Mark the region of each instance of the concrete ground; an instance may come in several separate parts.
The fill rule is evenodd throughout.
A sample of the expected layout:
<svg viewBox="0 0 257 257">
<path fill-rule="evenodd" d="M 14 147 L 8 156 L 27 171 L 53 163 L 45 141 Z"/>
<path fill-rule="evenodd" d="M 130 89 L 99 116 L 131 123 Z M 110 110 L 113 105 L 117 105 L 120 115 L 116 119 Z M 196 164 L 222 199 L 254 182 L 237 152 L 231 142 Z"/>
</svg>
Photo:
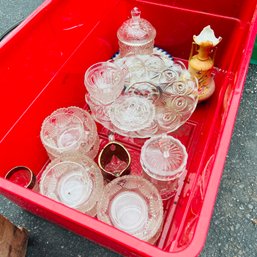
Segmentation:
<svg viewBox="0 0 257 257">
<path fill-rule="evenodd" d="M 226 163 L 207 239 L 205 246 L 200 256 L 203 257 L 252 257 L 257 256 L 257 225 L 253 223 L 253 219 L 257 219 L 257 154 L 257 65 L 250 65 L 243 95 Z M 33 215 L 21 209 L 2 196 L 0 196 L 0 213 L 7 217 L 16 224 L 25 227 L 29 230 L 30 234 L 27 257 L 55 257 L 59 256 L 66 257 L 85 257 L 83 256 L 105 257 L 120 256 L 85 239 Z M 43 1 L 39 0 L 25 0 L 21 1 L 9 0 L 0 0 L 0 35 L 20 20 L 23 19 L 39 5 Z"/>
</svg>

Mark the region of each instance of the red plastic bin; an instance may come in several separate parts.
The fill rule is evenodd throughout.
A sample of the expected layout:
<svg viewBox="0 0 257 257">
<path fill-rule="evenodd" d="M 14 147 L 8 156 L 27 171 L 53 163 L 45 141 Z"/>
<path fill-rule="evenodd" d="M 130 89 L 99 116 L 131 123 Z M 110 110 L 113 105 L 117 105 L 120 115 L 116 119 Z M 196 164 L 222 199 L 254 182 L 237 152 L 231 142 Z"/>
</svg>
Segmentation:
<svg viewBox="0 0 257 257">
<path fill-rule="evenodd" d="M 223 1 L 201 0 L 197 1 L 183 0 L 160 0 L 144 1 L 124 0 L 94 1 L 50 0 L 44 2 L 37 10 L 0 43 L 0 83 L 2 87 L 1 99 L 0 154 L 0 192 L 23 208 L 33 213 L 124 255 L 131 256 L 187 256 L 197 256 L 204 245 L 227 152 L 254 43 L 257 27 L 256 19 L 257 15 L 257 0 L 231 0 Z M 151 245 L 86 215 L 4 179 L 6 172 L 16 165 L 27 165 L 38 175 L 42 171 L 49 160 L 40 140 L 39 133 L 43 119 L 57 108 L 74 105 L 86 108 L 84 96 L 86 92 L 83 80 L 85 70 L 95 62 L 108 60 L 118 49 L 116 32 L 121 23 L 129 17 L 130 11 L 135 5 L 141 9 L 143 17 L 150 21 L 157 30 L 156 46 L 164 49 L 174 57 L 182 60 L 186 63 L 189 56 L 193 35 L 199 33 L 204 26 L 211 25 L 217 36 L 222 36 L 224 40 L 219 44 L 215 62 L 216 66 L 215 72 L 216 90 L 213 96 L 207 101 L 198 105 L 190 120 L 179 129 L 171 134 L 182 141 L 189 154 L 187 176 L 178 200 L 171 199 L 164 203 L 165 215 L 162 233 L 156 245 Z M 144 139 L 135 139 L 132 143 L 122 136 L 118 139 L 133 148 L 133 157 L 136 164 Z M 99 125 L 98 130 L 102 137 L 102 141 L 106 140 L 106 130 Z"/>
</svg>

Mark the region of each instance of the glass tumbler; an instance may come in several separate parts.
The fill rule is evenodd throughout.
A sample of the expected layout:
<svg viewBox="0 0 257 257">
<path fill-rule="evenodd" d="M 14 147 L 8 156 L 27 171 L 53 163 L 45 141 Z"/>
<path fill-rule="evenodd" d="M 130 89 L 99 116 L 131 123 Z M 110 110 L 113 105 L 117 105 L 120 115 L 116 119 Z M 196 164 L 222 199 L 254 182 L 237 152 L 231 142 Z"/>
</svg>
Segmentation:
<svg viewBox="0 0 257 257">
<path fill-rule="evenodd" d="M 90 96 L 95 102 L 99 102 L 102 104 L 108 104 L 113 102 L 121 93 L 124 87 L 126 71 L 115 64 L 111 62 L 100 62 L 96 63 L 88 68 L 85 74 L 84 81 L 85 85 Z"/>
<path fill-rule="evenodd" d="M 68 156 L 82 156 L 87 155 L 93 159 L 97 154 L 99 149 L 99 139 L 95 122 L 88 112 L 78 107 L 70 106 L 72 107 L 62 108 L 58 109 L 55 111 L 45 119 L 42 125 L 40 134 L 41 140 L 50 158 L 53 159 L 57 157 Z"/>
<path fill-rule="evenodd" d="M 161 231 L 163 220 L 163 207 L 161 198 L 158 191 L 153 184 L 139 176 L 127 175 L 115 179 L 105 186 L 102 197 L 97 206 L 97 218 L 102 221 L 128 233 L 142 240 L 144 240 L 150 243 L 155 243 L 159 236 Z"/>
<path fill-rule="evenodd" d="M 50 163 L 43 172 L 39 183 L 40 189 L 40 193 L 64 204 L 70 207 L 78 210 L 91 216 L 96 216 L 96 205 L 102 194 L 103 188 L 103 177 L 96 163 L 88 157 L 85 156 L 82 158 L 71 157 L 67 158 L 57 158 Z"/>
<path fill-rule="evenodd" d="M 143 176 L 154 184 L 158 189 L 163 200 L 166 200 L 175 195 L 180 183 L 181 183 L 180 176 L 186 171 L 186 167 L 188 155 L 186 149 L 182 143 L 178 140 L 171 136 L 164 134 L 155 136 L 147 140 L 144 144 L 141 151 L 140 160 L 141 165 L 143 169 Z"/>
</svg>

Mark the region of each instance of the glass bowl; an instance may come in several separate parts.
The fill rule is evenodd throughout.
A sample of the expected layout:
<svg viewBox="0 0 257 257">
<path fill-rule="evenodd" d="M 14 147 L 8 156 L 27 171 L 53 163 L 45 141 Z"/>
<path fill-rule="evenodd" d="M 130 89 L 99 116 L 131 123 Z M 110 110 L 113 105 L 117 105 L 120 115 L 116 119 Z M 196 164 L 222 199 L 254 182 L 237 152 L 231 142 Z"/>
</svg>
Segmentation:
<svg viewBox="0 0 257 257">
<path fill-rule="evenodd" d="M 119 96 L 123 89 L 124 85 L 125 74 L 125 70 L 120 67 L 114 63 L 108 61 L 106 62 L 102 62 L 96 63 L 89 67 L 86 71 L 84 78 L 84 82 L 85 86 L 91 97 L 102 104 L 107 104 L 111 103 Z"/>
<path fill-rule="evenodd" d="M 99 145 L 100 141 L 97 132 L 97 128 L 94 120 L 88 112 L 78 107 L 72 106 L 70 107 L 60 108 L 55 111 L 45 119 L 42 125 L 40 135 L 41 140 L 50 158 L 53 159 L 57 157 L 66 156 L 86 155 L 93 159 L 97 154 L 99 149 Z"/>
<path fill-rule="evenodd" d="M 64 204 L 70 207 L 78 210 L 91 216 L 96 216 L 96 203 L 100 200 L 103 189 L 103 178 L 101 172 L 96 164 L 88 157 L 84 156 L 83 158 L 63 158 L 61 159 L 57 158 L 48 164 L 41 176 L 39 185 L 40 189 L 40 193 Z"/>
<path fill-rule="evenodd" d="M 129 175 L 117 178 L 105 186 L 103 196 L 97 206 L 97 218 L 104 222 L 128 233 L 142 240 L 144 240 L 152 244 L 156 242 L 160 234 L 163 220 L 163 207 L 161 198 L 157 189 L 147 180 L 138 176 Z"/>
</svg>

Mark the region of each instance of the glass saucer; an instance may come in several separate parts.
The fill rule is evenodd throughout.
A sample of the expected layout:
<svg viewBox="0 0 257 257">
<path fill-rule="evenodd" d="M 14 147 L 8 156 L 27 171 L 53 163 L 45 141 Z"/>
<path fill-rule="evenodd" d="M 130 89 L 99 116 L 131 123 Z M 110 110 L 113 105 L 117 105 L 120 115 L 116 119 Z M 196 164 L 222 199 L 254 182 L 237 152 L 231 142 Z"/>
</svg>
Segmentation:
<svg viewBox="0 0 257 257">
<path fill-rule="evenodd" d="M 155 114 L 155 110 L 154 106 L 151 101 L 144 97 L 132 95 L 124 95 L 118 99 L 110 106 L 109 110 L 109 114 L 111 122 L 119 129 L 126 131 L 137 131 L 148 127 L 153 121 Z"/>
<path fill-rule="evenodd" d="M 142 96 L 148 99 L 152 102 L 154 103 L 155 102 L 160 98 L 160 89 L 153 84 L 149 82 L 137 82 L 133 84 L 132 84 L 126 88 L 125 93 L 125 94 L 132 95 Z"/>
<path fill-rule="evenodd" d="M 114 180 L 105 186 L 102 199 L 99 202 L 97 208 L 97 218 L 102 221 L 128 233 L 140 239 L 153 244 L 157 240 L 160 233 L 163 219 L 163 208 L 162 201 L 157 189 L 147 180 L 139 176 L 127 175 Z"/>
</svg>

